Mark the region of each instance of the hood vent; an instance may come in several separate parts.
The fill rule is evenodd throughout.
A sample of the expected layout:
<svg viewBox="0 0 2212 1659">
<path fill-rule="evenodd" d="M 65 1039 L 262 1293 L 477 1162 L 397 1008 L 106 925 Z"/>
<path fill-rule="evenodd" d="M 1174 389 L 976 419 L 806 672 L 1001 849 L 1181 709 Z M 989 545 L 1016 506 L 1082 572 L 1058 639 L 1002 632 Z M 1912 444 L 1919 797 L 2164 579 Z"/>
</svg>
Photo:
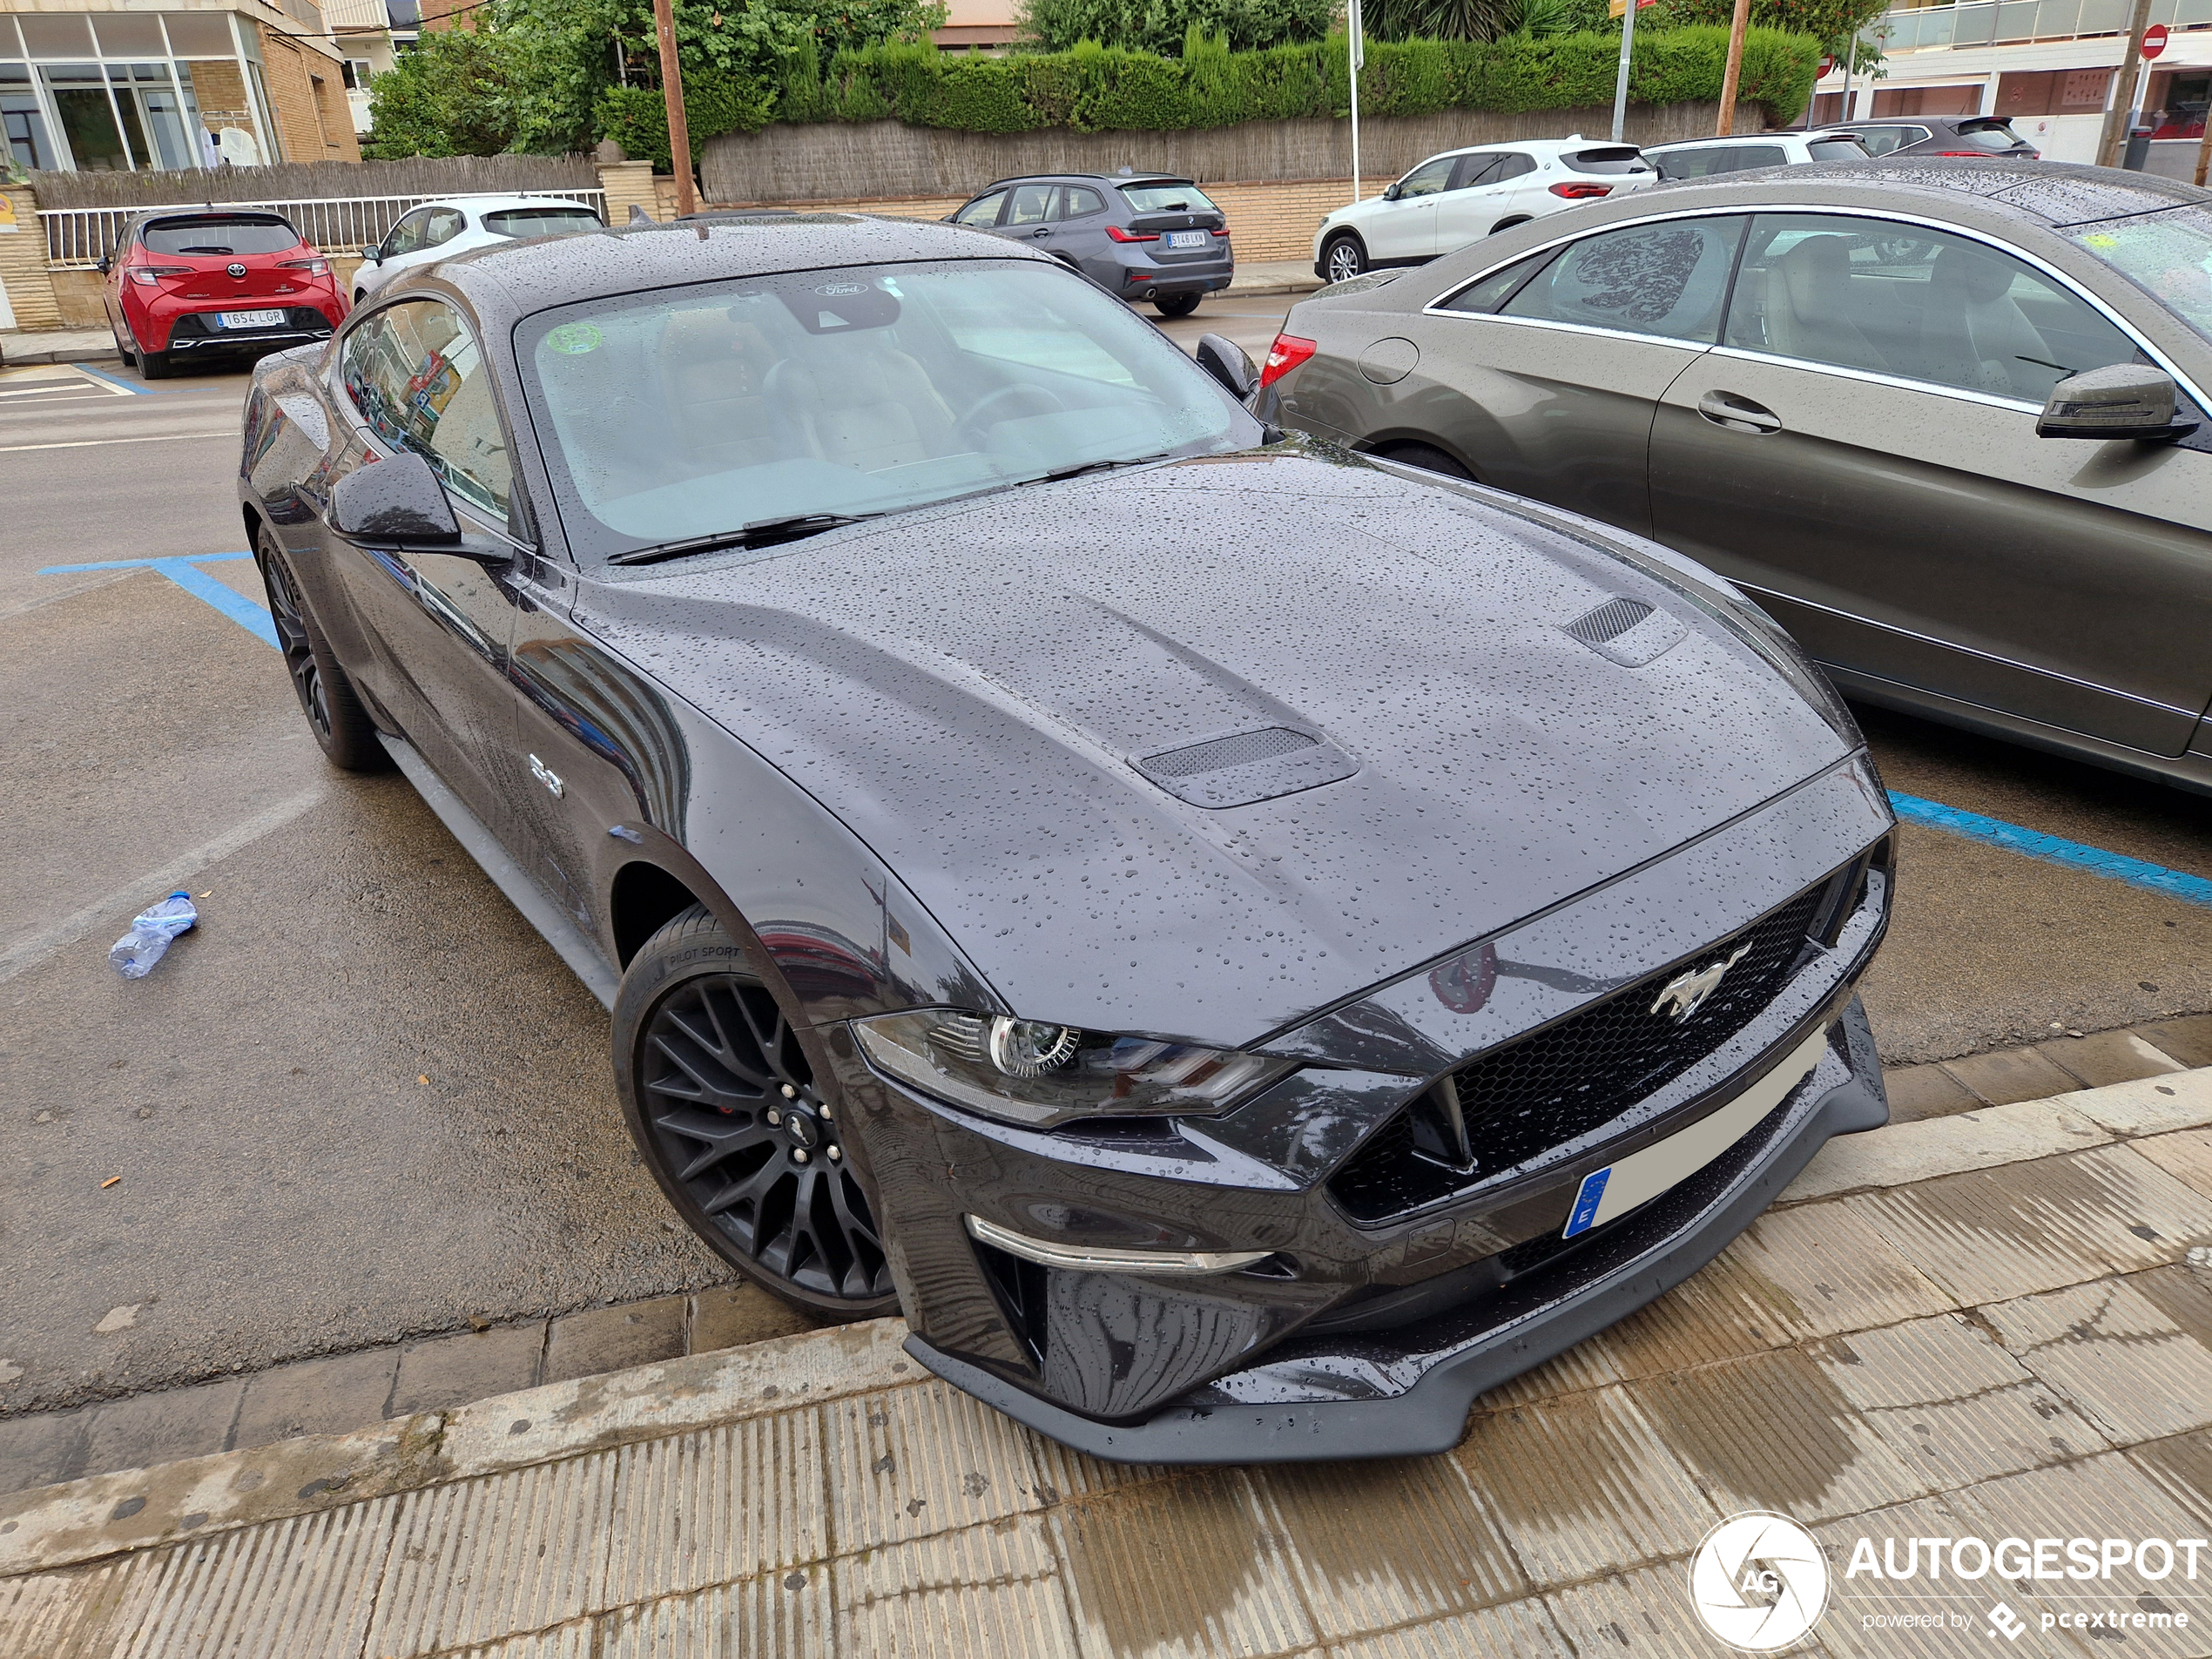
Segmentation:
<svg viewBox="0 0 2212 1659">
<path fill-rule="evenodd" d="M 1676 618 L 1642 601 L 1615 597 L 1563 626 L 1563 631 L 1601 655 L 1623 666 L 1635 668 L 1649 664 L 1688 636 L 1688 628 Z"/>
<path fill-rule="evenodd" d="M 1163 790 L 1192 805 L 1216 809 L 1251 804 L 1340 780 L 1358 771 L 1356 764 L 1337 749 L 1310 733 L 1278 726 L 1224 735 L 1133 760 L 1136 769 Z"/>
</svg>

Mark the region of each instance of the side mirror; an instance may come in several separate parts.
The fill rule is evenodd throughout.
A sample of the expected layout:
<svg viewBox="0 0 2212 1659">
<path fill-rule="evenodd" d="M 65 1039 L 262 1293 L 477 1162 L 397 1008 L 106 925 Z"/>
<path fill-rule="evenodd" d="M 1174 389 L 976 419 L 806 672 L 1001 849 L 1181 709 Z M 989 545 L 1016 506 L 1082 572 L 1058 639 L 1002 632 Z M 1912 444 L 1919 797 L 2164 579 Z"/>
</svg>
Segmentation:
<svg viewBox="0 0 2212 1659">
<path fill-rule="evenodd" d="M 2054 386 L 2036 425 L 2038 436 L 2101 440 L 2125 439 L 2170 442 L 2196 430 L 2197 421 L 2176 421 L 2178 389 L 2172 377 L 2153 366 L 2119 363 L 2073 375 Z"/>
<path fill-rule="evenodd" d="M 1386 188 L 1382 194 L 1382 199 L 1394 201 L 1399 199 L 1401 194 L 1402 181 L 1394 182 Z"/>
<path fill-rule="evenodd" d="M 1201 336 L 1194 354 L 1196 362 L 1240 402 L 1249 398 L 1258 388 L 1258 371 L 1246 351 L 1218 333 L 1209 333 Z"/>
<path fill-rule="evenodd" d="M 363 464 L 339 481 L 332 490 L 327 519 L 333 532 L 365 548 L 396 551 L 439 552 L 491 563 L 508 563 L 514 555 L 504 545 L 465 540 L 440 480 L 425 458 L 413 450 L 404 450 L 370 464 Z"/>
<path fill-rule="evenodd" d="M 361 249 L 361 257 L 364 262 L 371 264 L 381 264 L 381 248 L 379 245 L 367 245 Z"/>
<path fill-rule="evenodd" d="M 112 256 L 103 254 L 98 261 L 97 268 L 103 274 L 110 273 L 113 265 Z"/>
</svg>

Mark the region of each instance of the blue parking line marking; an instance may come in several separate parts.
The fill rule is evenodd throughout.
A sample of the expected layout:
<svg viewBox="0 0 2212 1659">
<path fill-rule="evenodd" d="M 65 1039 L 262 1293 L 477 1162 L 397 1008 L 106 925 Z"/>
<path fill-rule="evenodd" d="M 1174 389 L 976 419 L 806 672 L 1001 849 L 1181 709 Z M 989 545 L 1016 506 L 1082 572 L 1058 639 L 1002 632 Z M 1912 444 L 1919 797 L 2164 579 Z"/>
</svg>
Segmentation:
<svg viewBox="0 0 2212 1659">
<path fill-rule="evenodd" d="M 92 570 L 142 568 L 152 570 L 275 649 L 279 644 L 268 611 L 197 567 L 200 563 L 252 558 L 250 551 L 212 555 L 138 558 L 44 567 L 37 575 L 78 573 Z"/>
<path fill-rule="evenodd" d="M 190 389 L 182 388 L 154 388 L 125 380 L 120 376 L 98 370 L 83 363 L 74 363 L 69 366 L 79 373 L 132 394 L 139 395 L 168 395 Z"/>
<path fill-rule="evenodd" d="M 2212 880 L 2031 830 L 1979 814 L 1892 791 L 1889 800 L 1900 819 L 2033 858 L 2167 895 L 2191 904 L 2212 908 Z"/>
</svg>

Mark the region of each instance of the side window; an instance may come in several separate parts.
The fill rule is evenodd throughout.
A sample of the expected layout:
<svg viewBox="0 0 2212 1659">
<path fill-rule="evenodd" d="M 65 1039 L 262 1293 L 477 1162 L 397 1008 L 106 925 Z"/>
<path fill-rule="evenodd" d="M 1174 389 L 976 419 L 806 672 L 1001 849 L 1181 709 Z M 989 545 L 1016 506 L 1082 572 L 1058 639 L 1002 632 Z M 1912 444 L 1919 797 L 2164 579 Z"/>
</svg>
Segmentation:
<svg viewBox="0 0 2212 1659">
<path fill-rule="evenodd" d="M 1062 217 L 1068 219 L 1079 218 L 1103 211 L 1106 205 L 1103 197 L 1097 191 L 1078 186 L 1066 187 L 1063 197 Z"/>
<path fill-rule="evenodd" d="M 1862 141 L 1870 154 L 1877 157 L 1886 155 L 1905 145 L 1919 142 L 1930 136 L 1927 129 L 1916 126 L 1902 127 L 1874 127 L 1859 130 Z"/>
<path fill-rule="evenodd" d="M 1570 245 L 1558 259 L 1504 305 L 1501 314 L 1585 325 L 1678 340 L 1711 342 L 1717 335 L 1730 269 L 1746 221 L 1740 217 L 1686 219 L 1631 226 L 1596 234 Z"/>
<path fill-rule="evenodd" d="M 1653 158 L 1659 163 L 1666 178 L 1675 179 L 1707 177 L 1725 170 L 1729 161 L 1729 152 L 1721 146 L 1668 151 Z"/>
<path fill-rule="evenodd" d="M 388 236 L 381 251 L 385 259 L 419 251 L 422 246 L 422 237 L 429 210 L 416 209 L 403 216 Z"/>
<path fill-rule="evenodd" d="M 1777 145 L 1749 145 L 1737 147 L 1734 170 L 1744 170 L 1786 165 L 1788 161 L 1787 151 Z"/>
<path fill-rule="evenodd" d="M 490 378 L 472 337 L 450 307 L 434 300 L 405 301 L 377 314 L 348 334 L 342 353 L 346 389 L 371 430 L 386 443 L 421 453 L 454 494 L 500 523 L 505 520 L 511 479 L 509 459 L 491 393 Z"/>
<path fill-rule="evenodd" d="M 1519 178 L 1537 171 L 1537 163 L 1532 157 L 1518 152 L 1510 152 L 1503 156 L 1499 171 L 1488 182 L 1498 183 Z"/>
<path fill-rule="evenodd" d="M 1534 254 L 1484 277 L 1439 304 L 1439 309 L 1472 314 L 1493 314 L 1559 252 L 1555 247 Z"/>
<path fill-rule="evenodd" d="M 988 227 L 995 226 L 1006 195 L 1005 191 L 997 191 L 978 199 L 961 209 L 955 216 L 954 222 L 966 226 Z"/>
<path fill-rule="evenodd" d="M 1761 215 L 1755 220 L 1728 320 L 1726 343 L 1816 363 L 1864 369 L 2041 404 L 2056 381 L 2090 368 L 2137 361 L 2134 341 L 2087 302 L 2013 256 L 1969 238 L 1916 225 L 1843 216 Z"/>
<path fill-rule="evenodd" d="M 1480 154 L 1461 158 L 1456 181 L 1452 187 L 1455 189 L 1467 189 L 1496 182 L 1504 157 L 1498 154 Z"/>
<path fill-rule="evenodd" d="M 1399 186 L 1399 199 L 1409 199 L 1440 192 L 1447 187 L 1457 158 L 1444 157 L 1422 164 L 1402 179 Z"/>
<path fill-rule="evenodd" d="M 423 246 L 427 248 L 441 246 L 460 233 L 465 224 L 463 215 L 454 209 L 439 208 L 431 211 L 424 233 Z"/>
<path fill-rule="evenodd" d="M 1023 185 L 1013 191 L 1006 223 L 1008 227 L 1042 224 L 1050 219 L 1053 199 L 1058 187 L 1049 185 Z"/>
</svg>

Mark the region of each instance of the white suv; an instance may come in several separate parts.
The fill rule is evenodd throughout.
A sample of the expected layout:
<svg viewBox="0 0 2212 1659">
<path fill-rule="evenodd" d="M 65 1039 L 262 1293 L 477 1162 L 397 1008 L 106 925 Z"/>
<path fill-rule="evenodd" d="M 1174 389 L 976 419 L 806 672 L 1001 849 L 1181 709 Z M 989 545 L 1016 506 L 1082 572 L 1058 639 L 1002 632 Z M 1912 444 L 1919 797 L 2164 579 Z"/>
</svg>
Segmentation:
<svg viewBox="0 0 2212 1659">
<path fill-rule="evenodd" d="M 1649 186 L 1659 175 L 1636 146 L 1587 141 L 1579 134 L 1566 138 L 1487 145 L 1452 152 L 1424 160 L 1380 194 L 1339 209 L 1322 219 L 1313 242 L 1315 274 L 1333 283 L 1376 267 L 1419 265 L 1498 231 L 1595 199 Z"/>
<path fill-rule="evenodd" d="M 573 199 L 545 195 L 487 195 L 456 198 L 419 205 L 402 217 L 379 246 L 362 248 L 363 261 L 352 278 L 352 300 L 356 306 L 405 270 L 504 240 L 583 233 L 603 228 L 603 221 L 591 207 Z"/>
<path fill-rule="evenodd" d="M 1702 179 L 1729 172 L 1764 167 L 1868 158 L 1869 151 L 1855 132 L 1782 132 L 1685 141 L 1649 147 L 1642 152 L 1646 158 L 1658 166 L 1664 180 Z"/>
</svg>

